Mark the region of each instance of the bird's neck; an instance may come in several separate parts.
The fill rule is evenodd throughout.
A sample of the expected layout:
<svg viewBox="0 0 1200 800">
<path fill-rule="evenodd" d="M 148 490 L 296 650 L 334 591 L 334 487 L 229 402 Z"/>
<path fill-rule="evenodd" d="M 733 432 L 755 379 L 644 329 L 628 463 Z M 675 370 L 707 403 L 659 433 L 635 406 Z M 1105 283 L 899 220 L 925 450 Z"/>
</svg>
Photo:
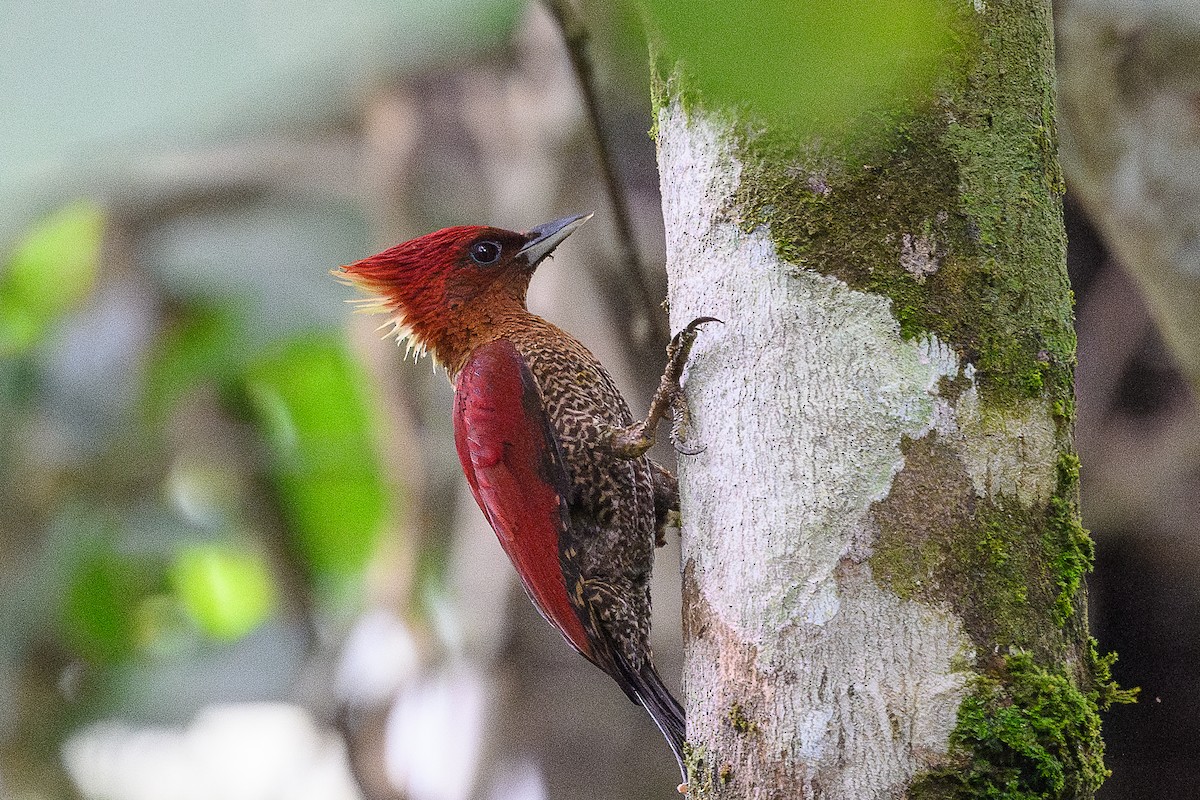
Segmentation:
<svg viewBox="0 0 1200 800">
<path fill-rule="evenodd" d="M 538 328 L 550 325 L 546 321 L 530 312 L 523 303 L 490 304 L 485 306 L 461 309 L 456 316 L 453 325 L 439 326 L 410 326 L 418 343 L 429 351 L 440 365 L 444 367 L 452 380 L 463 367 L 475 349 L 498 339 L 519 338 Z"/>
</svg>

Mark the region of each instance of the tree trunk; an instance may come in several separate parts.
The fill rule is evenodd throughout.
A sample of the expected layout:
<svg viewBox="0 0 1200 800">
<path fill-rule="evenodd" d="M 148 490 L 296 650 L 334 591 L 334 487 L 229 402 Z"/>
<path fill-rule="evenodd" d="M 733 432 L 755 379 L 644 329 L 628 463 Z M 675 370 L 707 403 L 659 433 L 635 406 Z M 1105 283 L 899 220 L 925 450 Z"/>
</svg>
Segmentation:
<svg viewBox="0 0 1200 800">
<path fill-rule="evenodd" d="M 1074 341 L 1054 135 L 1049 1 L 963 3 L 961 33 L 968 43 L 953 61 L 937 99 L 902 113 L 881 114 L 841 144 L 816 143 L 780 124 L 708 107 L 680 69 L 658 80 L 656 110 L 673 329 L 702 314 L 725 321 L 705 328 L 693 352 L 686 386 L 699 454 L 681 457 L 686 696 L 693 798 L 1089 798 L 1105 775 L 1097 710 L 1115 698 L 1107 667 L 1087 635 L 1083 575 L 1091 565 L 1091 544 L 1077 517 L 1078 464 L 1072 450 Z"/>
</svg>

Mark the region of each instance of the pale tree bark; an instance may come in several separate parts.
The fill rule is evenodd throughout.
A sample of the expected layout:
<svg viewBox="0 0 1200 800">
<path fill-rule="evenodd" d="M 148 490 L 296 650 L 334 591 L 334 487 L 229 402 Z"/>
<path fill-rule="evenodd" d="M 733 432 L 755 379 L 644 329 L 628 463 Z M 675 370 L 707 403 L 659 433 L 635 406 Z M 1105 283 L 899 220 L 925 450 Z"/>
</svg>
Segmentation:
<svg viewBox="0 0 1200 800">
<path fill-rule="evenodd" d="M 937 99 L 872 120 L 852 144 L 809 141 L 777 123 L 707 106 L 680 66 L 659 77 L 656 127 L 667 238 L 672 328 L 705 314 L 726 322 L 705 328 L 693 351 L 686 386 L 699 454 L 681 458 L 686 698 L 693 798 L 1089 798 L 1104 777 L 1098 713 L 1116 691 L 1087 633 L 1083 575 L 1091 566 L 1091 544 L 1077 517 L 1078 464 L 1072 446 L 1074 340 L 1054 136 L 1049 2 L 960 3 L 959 26 L 965 46 L 942 79 Z"/>
</svg>

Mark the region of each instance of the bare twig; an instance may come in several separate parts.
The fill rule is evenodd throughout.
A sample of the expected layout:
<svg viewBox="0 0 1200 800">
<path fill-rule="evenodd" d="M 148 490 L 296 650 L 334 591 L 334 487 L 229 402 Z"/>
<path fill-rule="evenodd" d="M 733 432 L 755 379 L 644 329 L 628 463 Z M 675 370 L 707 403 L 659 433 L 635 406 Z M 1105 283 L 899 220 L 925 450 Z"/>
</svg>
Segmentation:
<svg viewBox="0 0 1200 800">
<path fill-rule="evenodd" d="M 577 79 L 591 126 L 594 131 L 598 158 L 613 210 L 619 255 L 630 280 L 629 287 L 645 318 L 646 324 L 643 330 L 630 332 L 639 349 L 668 339 L 670 334 L 664 322 L 660 304 L 646 279 L 645 272 L 635 240 L 630 210 L 616 170 L 610 145 L 602 121 L 597 88 L 591 59 L 587 51 L 590 38 L 585 25 L 568 0 L 542 0 L 544 5 L 560 29 L 574 73 Z"/>
</svg>

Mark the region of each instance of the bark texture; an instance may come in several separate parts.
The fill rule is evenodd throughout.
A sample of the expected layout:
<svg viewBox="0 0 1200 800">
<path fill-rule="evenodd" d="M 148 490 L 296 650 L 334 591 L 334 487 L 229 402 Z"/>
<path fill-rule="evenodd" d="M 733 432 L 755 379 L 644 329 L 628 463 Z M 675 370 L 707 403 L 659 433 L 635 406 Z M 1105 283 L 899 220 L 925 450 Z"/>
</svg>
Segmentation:
<svg viewBox="0 0 1200 800">
<path fill-rule="evenodd" d="M 961 4 L 959 24 L 964 45 L 934 99 L 919 107 L 866 119 L 839 145 L 804 140 L 784 125 L 705 107 L 677 68 L 658 85 L 657 125 L 673 329 L 702 314 L 721 318 L 697 339 L 686 384 L 700 454 L 681 458 L 686 696 L 694 798 L 1089 798 L 1104 776 L 1097 710 L 1115 691 L 1086 631 L 1082 577 L 1091 564 L 1091 544 L 1077 517 L 1078 464 L 1072 449 L 1074 341 L 1054 137 L 1049 3 L 1021 2 Z"/>
</svg>

